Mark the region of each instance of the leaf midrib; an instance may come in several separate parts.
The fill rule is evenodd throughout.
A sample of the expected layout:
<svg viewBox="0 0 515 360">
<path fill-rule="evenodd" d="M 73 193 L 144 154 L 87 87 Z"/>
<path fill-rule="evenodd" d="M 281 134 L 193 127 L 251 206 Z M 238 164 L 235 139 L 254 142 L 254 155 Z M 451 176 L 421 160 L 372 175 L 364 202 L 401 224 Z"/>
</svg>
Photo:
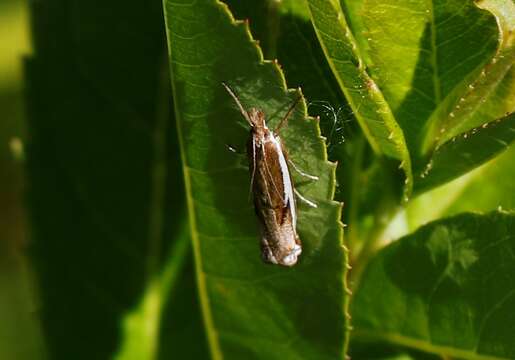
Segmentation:
<svg viewBox="0 0 515 360">
<path fill-rule="evenodd" d="M 508 358 L 480 354 L 467 350 L 463 350 L 447 346 L 440 345 L 436 345 L 425 340 L 417 339 L 393 332 L 381 332 L 368 329 L 364 329 L 356 328 L 350 335 L 355 339 L 369 341 L 385 341 L 389 343 L 407 347 L 425 352 L 441 355 L 445 355 L 470 360 L 512 360 Z"/>
<path fill-rule="evenodd" d="M 430 17 L 431 23 L 430 22 L 431 32 L 431 60 L 433 68 L 432 77 L 434 89 L 434 96 L 435 96 L 434 100 L 436 104 L 440 104 L 442 97 L 441 92 L 441 88 L 440 79 L 438 75 L 439 74 L 439 70 L 437 58 L 436 32 L 436 28 L 434 12 L 434 5 L 433 0 L 428 0 L 428 5 L 430 13 Z"/>
<path fill-rule="evenodd" d="M 191 181 L 186 156 L 186 148 L 184 142 L 184 137 L 181 126 L 181 111 L 179 111 L 179 104 L 177 100 L 177 96 L 173 96 L 173 103 L 174 107 L 178 140 L 185 187 L 185 194 L 188 212 L 192 244 L 195 258 L 195 270 L 197 281 L 198 296 L 199 296 L 209 348 L 212 359 L 217 360 L 222 359 L 222 352 L 217 337 L 208 297 L 206 280 L 201 262 L 201 253 L 199 235 L 196 230 L 197 229 L 194 205 L 192 195 Z M 168 45 L 168 57 L 170 60 L 170 74 L 172 93 L 177 94 L 175 75 L 172 68 L 172 56 L 170 47 Z M 163 14 L 167 39 L 171 39 L 170 27 L 166 10 L 167 8 L 167 0 L 163 0 L 162 5 L 164 10 Z"/>
</svg>

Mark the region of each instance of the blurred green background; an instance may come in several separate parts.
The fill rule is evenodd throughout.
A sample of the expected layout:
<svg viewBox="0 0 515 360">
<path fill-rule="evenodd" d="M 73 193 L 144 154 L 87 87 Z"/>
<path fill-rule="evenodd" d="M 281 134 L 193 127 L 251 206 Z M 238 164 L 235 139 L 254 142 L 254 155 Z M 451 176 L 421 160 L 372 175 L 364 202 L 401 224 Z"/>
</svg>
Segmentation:
<svg viewBox="0 0 515 360">
<path fill-rule="evenodd" d="M 35 289 L 31 284 L 30 268 L 23 255 L 27 237 L 27 230 L 25 226 L 23 195 L 24 188 L 23 177 L 23 141 L 25 137 L 23 95 L 23 57 L 30 54 L 30 36 L 28 7 L 26 1 L 14 0 L 1 0 L 0 5 L 0 325 L 0 359 L 42 359 L 43 350 L 37 315 L 37 305 L 34 294 Z"/>
</svg>

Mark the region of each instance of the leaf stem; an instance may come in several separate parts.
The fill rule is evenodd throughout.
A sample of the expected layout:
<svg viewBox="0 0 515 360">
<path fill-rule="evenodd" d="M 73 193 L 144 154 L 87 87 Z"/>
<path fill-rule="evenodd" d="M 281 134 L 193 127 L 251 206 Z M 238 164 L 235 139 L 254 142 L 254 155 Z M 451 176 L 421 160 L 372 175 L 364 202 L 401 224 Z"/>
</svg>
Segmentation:
<svg viewBox="0 0 515 360">
<path fill-rule="evenodd" d="M 351 161 L 350 178 L 350 191 L 348 209 L 348 219 L 349 227 L 347 232 L 347 236 L 351 260 L 358 244 L 359 233 L 357 225 L 358 223 L 359 203 L 359 195 L 361 171 L 361 165 L 362 165 L 366 142 L 364 136 L 359 136 L 356 141 L 356 147 L 353 158 Z"/>
<path fill-rule="evenodd" d="M 371 231 L 366 235 L 365 240 L 359 243 L 363 245 L 359 250 L 355 248 L 355 252 L 351 262 L 352 266 L 349 277 L 352 288 L 357 288 L 362 273 L 371 259 L 384 245 L 385 233 L 392 223 L 396 216 L 403 208 L 399 208 L 398 203 L 392 201 L 390 195 L 387 191 L 378 201 L 378 205 L 374 215 L 374 225 Z"/>
<path fill-rule="evenodd" d="M 355 257 L 352 263 L 352 268 L 349 275 L 349 280 L 350 286 L 354 289 L 358 288 L 359 280 L 362 274 L 368 263 L 373 256 L 381 247 L 381 241 L 383 237 L 384 232 L 388 226 L 389 221 L 383 221 L 377 222 L 376 220 L 376 225 L 373 230 L 368 235 L 366 240 L 364 241 L 363 246 L 359 252 Z M 391 215 L 389 215 L 391 220 Z"/>
<path fill-rule="evenodd" d="M 447 360 L 451 357 L 475 360 L 509 360 L 508 358 L 500 357 L 492 355 L 480 354 L 469 350 L 465 350 L 443 345 L 437 345 L 426 340 L 407 336 L 393 332 L 382 332 L 373 330 L 357 328 L 352 333 L 353 340 L 360 339 L 368 341 L 376 341 L 385 342 L 425 352 L 436 354 L 442 356 L 447 356 Z"/>
</svg>

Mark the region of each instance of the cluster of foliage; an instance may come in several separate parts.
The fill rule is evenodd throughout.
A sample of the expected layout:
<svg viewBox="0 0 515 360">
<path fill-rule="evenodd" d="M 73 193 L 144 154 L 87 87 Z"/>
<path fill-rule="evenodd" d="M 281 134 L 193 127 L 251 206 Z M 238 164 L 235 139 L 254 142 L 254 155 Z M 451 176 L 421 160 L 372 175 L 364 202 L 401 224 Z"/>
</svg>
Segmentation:
<svg viewBox="0 0 515 360">
<path fill-rule="evenodd" d="M 30 253 L 36 273 L 47 352 L 51 359 L 166 359 L 170 358 L 257 359 L 342 359 L 348 355 L 357 359 L 515 359 L 515 240 L 514 201 L 515 77 L 515 6 L 512 0 L 433 0 L 427 1 L 355 0 L 258 1 L 164 0 L 162 5 L 141 0 L 105 2 L 48 0 L 32 3 L 34 54 L 26 62 L 30 140 L 28 144 L 29 203 L 32 227 Z M 318 205 L 315 209 L 299 203 L 298 230 L 303 243 L 302 259 L 293 268 L 265 265 L 260 261 L 257 223 L 248 196 L 249 178 L 246 160 L 227 151 L 226 144 L 244 148 L 249 128 L 221 85 L 223 80 L 234 88 L 245 107 L 262 108 L 272 128 L 301 91 L 305 97 L 280 133 L 292 161 L 319 180 L 309 182 L 292 172 L 298 191 Z"/>
</svg>

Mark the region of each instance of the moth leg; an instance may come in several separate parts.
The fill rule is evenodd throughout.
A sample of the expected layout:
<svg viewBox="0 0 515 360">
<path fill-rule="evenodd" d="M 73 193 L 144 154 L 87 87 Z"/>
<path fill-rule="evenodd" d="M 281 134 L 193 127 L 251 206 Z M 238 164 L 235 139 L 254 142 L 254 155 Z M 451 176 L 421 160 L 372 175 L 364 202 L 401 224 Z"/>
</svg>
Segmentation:
<svg viewBox="0 0 515 360">
<path fill-rule="evenodd" d="M 241 149 L 231 145 L 232 144 L 225 144 L 226 149 L 232 153 L 234 155 L 235 163 L 234 162 L 235 167 L 242 169 L 247 169 L 248 167 L 248 163 L 246 154 Z"/>
<path fill-rule="evenodd" d="M 285 124 L 295 108 L 302 98 L 302 97 L 300 94 L 292 104 L 288 110 L 286 114 L 274 130 L 274 134 L 279 134 L 280 130 L 284 124 Z"/>
<path fill-rule="evenodd" d="M 230 144 L 225 144 L 226 149 L 231 152 L 237 155 L 245 155 L 245 152 Z"/>
<path fill-rule="evenodd" d="M 291 159 L 288 159 L 289 164 L 291 165 L 293 169 L 299 173 L 300 175 L 312 180 L 317 181 L 315 180 L 319 180 L 319 177 L 312 175 L 310 175 L 304 172 L 297 167 Z"/>
<path fill-rule="evenodd" d="M 317 204 L 307 199 L 300 194 L 297 189 L 294 189 L 295 194 L 299 199 L 300 200 L 305 203 L 309 206 L 315 208 L 319 207 L 318 206 Z"/>
</svg>

